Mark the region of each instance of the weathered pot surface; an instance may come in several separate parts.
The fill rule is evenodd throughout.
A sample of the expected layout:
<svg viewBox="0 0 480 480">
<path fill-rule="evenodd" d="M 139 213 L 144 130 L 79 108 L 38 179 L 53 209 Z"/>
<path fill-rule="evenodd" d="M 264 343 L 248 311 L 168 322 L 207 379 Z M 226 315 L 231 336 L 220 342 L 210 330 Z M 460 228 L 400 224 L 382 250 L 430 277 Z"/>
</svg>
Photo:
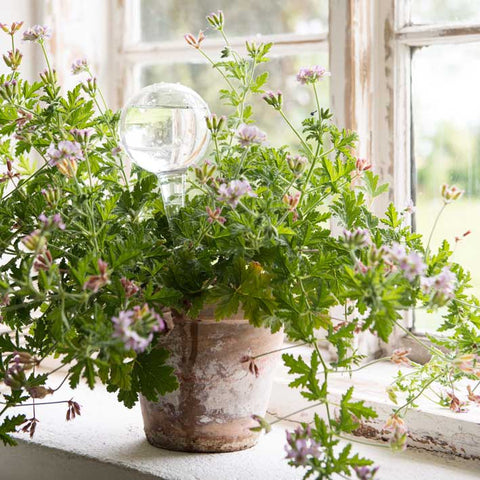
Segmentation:
<svg viewBox="0 0 480 480">
<path fill-rule="evenodd" d="M 196 452 L 227 452 L 249 448 L 255 444 L 259 434 L 249 429 L 257 424 L 251 418 L 252 414 L 265 415 L 271 391 L 274 372 L 279 360 L 279 353 L 262 356 L 254 361 L 258 369 L 258 376 L 249 372 L 249 363 L 240 361 L 246 355 L 253 356 L 280 348 L 283 342 L 283 332 L 272 334 L 269 329 L 252 327 L 240 314 L 220 322 L 214 321 L 213 306 L 204 309 L 195 321 L 178 314 L 172 315 L 175 326 L 172 332 L 161 340 L 160 346 L 168 348 L 172 354 L 168 362 L 175 368 L 180 386 L 176 391 L 159 398 L 157 402 L 151 402 L 141 397 L 141 405 L 147 439 L 152 445 L 166 449 Z"/>
</svg>

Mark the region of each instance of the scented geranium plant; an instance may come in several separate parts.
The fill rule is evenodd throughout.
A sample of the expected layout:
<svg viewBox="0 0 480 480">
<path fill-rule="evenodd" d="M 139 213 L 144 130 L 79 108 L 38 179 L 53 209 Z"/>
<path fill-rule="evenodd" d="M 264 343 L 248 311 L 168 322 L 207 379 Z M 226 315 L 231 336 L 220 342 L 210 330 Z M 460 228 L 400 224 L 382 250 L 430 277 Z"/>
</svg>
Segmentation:
<svg viewBox="0 0 480 480">
<path fill-rule="evenodd" d="M 202 50 L 203 34 L 185 36 L 187 42 L 210 61 L 226 84 L 219 94 L 232 112 L 226 117 L 213 114 L 206 119 L 213 143 L 208 159 L 190 171 L 187 203 L 168 224 L 155 176 L 135 168 L 129 171 L 117 137 L 118 115 L 107 108 L 86 60 L 76 61 L 71 68 L 82 77 L 77 86 L 63 95 L 43 45 L 50 35 L 49 28 L 37 26 L 23 32 L 23 39 L 38 43 L 45 55 L 46 70 L 31 84 L 17 74 L 22 57 L 14 42 L 21 23 L 1 27 L 12 40 L 12 50 L 3 57 L 12 72 L 0 78 L 0 158 L 5 167 L 0 180 L 0 320 L 11 331 L 0 335 L 0 379 L 1 383 L 0 438 L 7 444 L 15 444 L 11 434 L 20 429 L 33 435 L 41 406 L 66 380 L 74 388 L 83 380 L 91 387 L 100 381 L 130 408 L 142 393 L 149 401 L 178 387 L 172 367 L 167 366 L 168 350 L 156 347 L 156 339 L 172 328 L 168 313 L 173 309 L 194 318 L 205 305 L 214 305 L 218 321 L 242 310 L 252 325 L 284 330 L 290 340 L 310 345 L 313 353 L 308 360 L 285 352 L 283 359 L 293 377 L 291 385 L 325 413 L 287 435 L 287 457 L 293 466 L 303 466 L 311 478 L 328 479 L 337 474 L 346 477 L 373 478 L 377 468 L 338 442 L 377 414 L 354 396 L 350 387 L 337 405 L 330 399 L 328 384 L 331 375 L 360 368 L 363 358 L 355 348 L 356 337 L 368 330 L 386 343 L 395 328 L 403 329 L 403 313 L 412 308 L 443 309 L 442 337 L 432 337 L 428 348 L 432 360 L 421 366 L 409 361 L 406 351 L 395 351 L 390 359 L 413 369 L 393 382 L 389 393 L 396 406 L 385 426 L 393 448 L 404 448 L 409 433 L 402 417 L 422 393 L 435 388 L 442 404 L 460 412 L 467 402 L 479 402 L 474 383 L 466 393 L 454 388 L 458 378 L 479 379 L 479 302 L 467 294 L 470 275 L 450 259 L 452 252 L 447 242 L 435 252 L 409 227 L 410 206 L 398 211 L 392 204 L 380 219 L 367 206 L 386 190 L 368 161 L 355 156 L 356 134 L 336 127 L 330 112 L 319 104 L 317 91 L 328 72 L 317 66 L 302 68 L 298 74 L 298 88 L 312 88 L 317 103 L 300 126 L 293 126 L 283 108 L 282 92 L 266 91 L 267 73 L 256 74 L 256 67 L 265 62 L 272 44 L 246 43 L 244 56 L 232 49 L 224 32 L 223 13 L 207 16 L 208 23 L 226 39 L 220 62 L 214 61 Z M 297 135 L 297 146 L 270 145 L 249 104 L 252 95 L 262 95 L 266 107 Z M 41 368 L 45 357 L 56 355 L 67 373 L 61 385 L 52 384 L 53 372 Z M 335 363 L 327 362 L 317 341 L 322 336 L 337 352 Z M 441 194 L 446 205 L 462 195 L 462 191 L 445 185 Z M 80 413 L 77 402 L 65 401 L 69 419 Z M 271 428 L 266 419 L 258 418 L 260 430 Z M 332 307 L 341 307 L 342 317 L 334 317 Z M 254 373 L 256 357 L 246 357 Z"/>
</svg>

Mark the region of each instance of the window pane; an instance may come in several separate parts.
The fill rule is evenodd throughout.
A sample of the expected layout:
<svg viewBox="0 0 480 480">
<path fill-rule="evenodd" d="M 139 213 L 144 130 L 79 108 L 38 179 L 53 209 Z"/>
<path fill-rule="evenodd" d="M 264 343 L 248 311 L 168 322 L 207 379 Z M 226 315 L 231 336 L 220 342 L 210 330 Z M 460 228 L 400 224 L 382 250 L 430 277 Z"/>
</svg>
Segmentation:
<svg viewBox="0 0 480 480">
<path fill-rule="evenodd" d="M 186 32 L 196 33 L 199 29 L 205 29 L 206 23 L 205 16 L 211 12 L 220 9 L 224 11 L 226 22 L 226 29 L 229 36 L 264 34 L 292 33 L 303 34 L 315 34 L 326 32 L 328 28 L 328 0 L 271 0 L 267 1 L 249 0 L 234 1 L 230 0 L 197 0 L 193 2 L 186 2 L 182 0 L 140 0 L 140 22 L 141 40 L 147 42 L 156 42 L 168 40 L 181 40 Z"/>
<path fill-rule="evenodd" d="M 478 79 L 480 75 L 480 44 L 431 46 L 418 51 L 414 54 L 412 67 L 414 145 L 417 176 L 417 212 L 416 216 L 417 230 L 428 237 L 435 218 L 442 206 L 440 190 L 442 183 L 455 184 L 467 192 L 462 198 L 447 206 L 439 221 L 432 239 L 432 247 L 438 247 L 442 239 L 446 238 L 455 250 L 453 259 L 470 269 L 473 279 L 473 293 L 480 295 L 480 104 L 480 96 L 478 92 Z M 418 313 L 416 327 L 421 330 L 431 330 L 439 320 Z M 454 237 L 460 237 L 470 229 L 472 233 L 457 243 Z"/>
<path fill-rule="evenodd" d="M 477 0 L 411 0 L 411 22 L 414 24 L 454 23 L 469 23 L 480 22 L 480 2 Z"/>
<path fill-rule="evenodd" d="M 271 73 L 266 89 L 281 90 L 284 95 L 285 110 L 290 119 L 296 127 L 301 127 L 301 122 L 314 108 L 315 102 L 311 88 L 299 84 L 294 77 L 301 66 L 316 64 L 328 66 L 328 56 L 326 51 L 321 53 L 277 57 L 263 67 Z M 208 103 L 212 112 L 223 114 L 228 112 L 228 108 L 221 104 L 218 94 L 219 88 L 225 88 L 220 75 L 207 64 L 199 63 L 169 63 L 146 66 L 141 69 L 140 76 L 140 82 L 142 86 L 162 81 L 167 82 L 179 82 L 196 90 Z M 268 139 L 272 144 L 281 145 L 286 143 L 297 144 L 297 137 L 285 126 L 279 124 L 282 120 L 278 113 L 257 96 L 253 102 L 255 123 L 268 134 Z M 321 85 L 319 92 L 321 106 L 329 107 L 329 82 L 328 77 Z"/>
</svg>

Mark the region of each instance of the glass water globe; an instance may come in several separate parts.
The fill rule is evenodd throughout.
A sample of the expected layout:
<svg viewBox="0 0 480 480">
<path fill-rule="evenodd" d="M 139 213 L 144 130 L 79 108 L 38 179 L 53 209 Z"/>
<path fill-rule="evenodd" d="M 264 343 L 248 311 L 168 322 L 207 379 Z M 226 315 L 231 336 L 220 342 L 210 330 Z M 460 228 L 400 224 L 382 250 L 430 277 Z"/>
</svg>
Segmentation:
<svg viewBox="0 0 480 480">
<path fill-rule="evenodd" d="M 120 137 L 126 151 L 133 162 L 143 169 L 158 175 L 166 213 L 169 220 L 185 204 L 185 170 L 200 160 L 209 144 L 210 134 L 204 118 L 209 115 L 208 105 L 194 90 L 177 83 L 159 83 L 146 87 L 136 94 L 123 108 L 120 121 Z"/>
</svg>

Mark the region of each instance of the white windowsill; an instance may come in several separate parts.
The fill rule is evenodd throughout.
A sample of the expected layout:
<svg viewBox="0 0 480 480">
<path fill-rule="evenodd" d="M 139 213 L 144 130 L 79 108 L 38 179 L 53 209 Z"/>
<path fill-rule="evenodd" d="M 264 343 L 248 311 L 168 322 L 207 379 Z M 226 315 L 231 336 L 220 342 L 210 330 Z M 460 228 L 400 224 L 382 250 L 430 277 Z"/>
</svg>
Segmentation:
<svg viewBox="0 0 480 480">
<path fill-rule="evenodd" d="M 284 459 L 284 428 L 290 428 L 291 424 L 276 427 L 269 435 L 262 437 L 258 445 L 252 449 L 240 452 L 223 454 L 191 454 L 161 450 L 150 446 L 144 438 L 141 415 L 138 407 L 128 410 L 117 402 L 114 395 L 106 393 L 100 386 L 91 392 L 85 385 L 72 392 L 66 387 L 58 392 L 55 399 L 67 399 L 72 397 L 82 405 L 82 416 L 71 422 L 65 422 L 66 405 L 57 405 L 38 407 L 39 423 L 35 437 L 31 440 L 23 434 L 17 435 L 21 446 L 14 448 L 0 448 L 1 479 L 22 480 L 29 478 L 40 480 L 62 479 L 77 480 L 87 479 L 144 480 L 156 479 L 169 480 L 294 480 L 303 478 L 303 471 L 290 468 Z M 478 479 L 480 463 L 438 454 L 429 454 L 413 450 L 394 455 L 386 448 L 356 444 L 354 448 L 361 454 L 374 459 L 381 467 L 380 480 L 394 480 L 434 478 L 438 480 L 469 480 Z"/>
</svg>

